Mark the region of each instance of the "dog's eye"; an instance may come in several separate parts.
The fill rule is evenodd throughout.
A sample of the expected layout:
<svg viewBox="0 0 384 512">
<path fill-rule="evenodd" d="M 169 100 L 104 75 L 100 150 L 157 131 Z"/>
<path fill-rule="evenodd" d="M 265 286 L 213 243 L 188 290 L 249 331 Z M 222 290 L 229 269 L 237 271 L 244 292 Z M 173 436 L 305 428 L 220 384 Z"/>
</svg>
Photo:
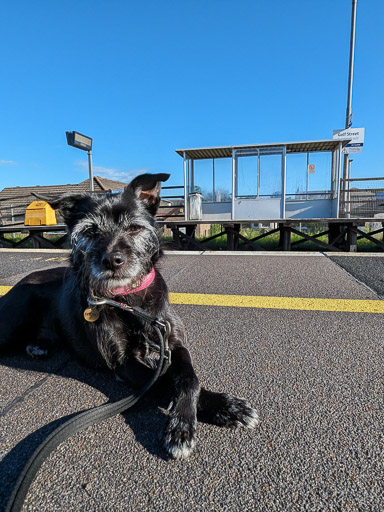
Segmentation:
<svg viewBox="0 0 384 512">
<path fill-rule="evenodd" d="M 128 227 L 128 231 L 132 233 L 136 233 L 140 231 L 141 229 L 141 227 L 137 225 L 136 225 L 133 224 Z"/>
<path fill-rule="evenodd" d="M 96 226 L 89 226 L 89 227 L 82 231 L 83 235 L 90 237 L 95 236 L 97 234 L 97 230 Z"/>
</svg>

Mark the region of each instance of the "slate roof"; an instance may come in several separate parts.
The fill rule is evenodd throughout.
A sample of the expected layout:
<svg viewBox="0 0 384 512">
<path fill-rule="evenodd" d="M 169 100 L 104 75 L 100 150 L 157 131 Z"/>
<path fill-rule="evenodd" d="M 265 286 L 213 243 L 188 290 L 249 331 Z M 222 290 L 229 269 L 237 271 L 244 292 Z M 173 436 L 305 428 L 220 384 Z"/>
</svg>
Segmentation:
<svg viewBox="0 0 384 512">
<path fill-rule="evenodd" d="M 56 185 L 50 186 L 11 187 L 7 187 L 0 191 L 0 200 L 6 199 L 10 199 L 27 196 L 32 194 L 32 192 L 46 194 L 58 195 L 69 192 L 89 191 L 89 179 L 77 184 Z M 93 178 L 94 188 L 94 192 L 102 192 L 110 190 L 117 190 L 122 189 L 128 184 L 121 182 L 96 176 Z M 33 196 L 31 196 L 33 201 Z"/>
<path fill-rule="evenodd" d="M 37 199 L 32 193 L 47 195 L 61 195 L 67 192 L 76 192 L 89 191 L 89 179 L 77 184 L 45 186 L 17 187 L 7 187 L 0 191 L 0 225 L 17 224 L 23 224 L 26 207 Z M 123 182 L 108 179 L 97 176 L 94 176 L 94 192 L 99 193 L 111 190 L 121 190 L 128 184 Z M 159 209 L 158 216 L 162 221 L 168 218 L 181 217 L 184 215 L 183 205 L 178 206 L 172 205 L 168 200 L 167 202 L 161 201 L 161 208 Z"/>
<path fill-rule="evenodd" d="M 0 224 L 3 224 L 24 222 L 24 218 L 25 208 L 37 198 L 31 194 L 34 193 L 45 195 L 61 195 L 67 192 L 74 192 L 89 191 L 89 181 L 88 179 L 76 184 L 45 186 L 15 187 L 7 187 L 0 191 Z M 96 176 L 93 177 L 94 188 L 94 192 L 99 193 L 111 190 L 121 190 L 128 184 L 122 182 Z"/>
</svg>

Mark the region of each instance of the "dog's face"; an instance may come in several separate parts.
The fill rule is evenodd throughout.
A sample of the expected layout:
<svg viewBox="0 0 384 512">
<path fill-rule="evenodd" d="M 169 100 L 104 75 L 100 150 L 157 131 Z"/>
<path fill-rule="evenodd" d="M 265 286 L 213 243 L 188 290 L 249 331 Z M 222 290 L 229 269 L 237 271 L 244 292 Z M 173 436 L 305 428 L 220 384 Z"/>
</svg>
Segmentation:
<svg viewBox="0 0 384 512">
<path fill-rule="evenodd" d="M 133 289 L 140 285 L 141 281 L 150 271 L 160 254 L 160 241 L 153 217 L 160 202 L 160 182 L 168 180 L 169 174 L 146 174 L 137 177 L 120 193 L 92 194 L 86 193 L 65 195 L 54 200 L 45 198 L 54 208 L 60 210 L 68 227 L 72 245 L 72 261 L 74 268 L 82 272 L 82 278 L 86 280 L 90 291 L 99 296 L 112 297 L 119 294 L 117 290 L 123 287 Z"/>
</svg>

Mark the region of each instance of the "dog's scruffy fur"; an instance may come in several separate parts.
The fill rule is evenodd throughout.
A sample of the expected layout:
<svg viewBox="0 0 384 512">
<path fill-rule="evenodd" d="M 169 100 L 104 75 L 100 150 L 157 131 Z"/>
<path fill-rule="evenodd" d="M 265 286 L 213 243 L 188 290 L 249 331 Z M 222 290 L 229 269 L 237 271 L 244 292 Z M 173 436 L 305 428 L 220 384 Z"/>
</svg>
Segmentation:
<svg viewBox="0 0 384 512">
<path fill-rule="evenodd" d="M 154 219 L 160 200 L 160 183 L 168 179 L 168 174 L 145 174 L 135 178 L 121 193 L 92 194 L 88 193 L 68 194 L 54 198 L 43 198 L 60 211 L 67 225 L 72 247 L 69 266 L 34 272 L 23 279 L 0 300 L 0 345 L 21 343 L 32 357 L 44 356 L 52 344 L 66 343 L 84 364 L 95 368 L 109 367 L 121 378 L 137 386 L 145 384 L 153 373 L 148 355 L 150 351 L 150 340 L 157 340 L 150 325 L 139 320 L 130 313 L 108 306 L 102 308 L 98 319 L 94 323 L 85 321 L 83 314 L 87 306 L 87 296 L 108 298 L 142 308 L 149 313 L 169 322 L 171 326 L 169 344 L 172 354 L 172 362 L 166 374 L 172 379 L 173 398 L 168 421 L 164 435 L 164 447 L 171 457 L 178 459 L 187 457 L 194 448 L 197 418 L 220 426 L 233 427 L 239 426 L 254 427 L 258 422 L 257 412 L 243 400 L 223 393 L 215 393 L 201 388 L 191 362 L 190 354 L 184 345 L 185 335 L 183 324 L 169 306 L 167 287 L 156 265 L 162 254 L 161 245 Z M 113 290 L 120 287 L 137 288 L 154 266 L 156 271 L 153 283 L 141 291 L 115 296 Z"/>
</svg>

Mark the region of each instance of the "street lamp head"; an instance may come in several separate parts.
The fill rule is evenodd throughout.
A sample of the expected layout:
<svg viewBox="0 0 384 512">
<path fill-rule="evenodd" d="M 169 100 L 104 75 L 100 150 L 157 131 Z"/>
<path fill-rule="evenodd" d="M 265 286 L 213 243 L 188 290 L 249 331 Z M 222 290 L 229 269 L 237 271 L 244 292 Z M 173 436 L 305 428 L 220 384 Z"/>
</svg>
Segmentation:
<svg viewBox="0 0 384 512">
<path fill-rule="evenodd" d="M 92 158 L 92 138 L 79 133 L 80 132 L 73 131 L 71 132 L 66 132 L 66 136 L 68 145 L 72 146 L 79 149 L 84 150 L 88 152 L 89 177 L 89 187 L 91 192 L 95 191 L 94 190 L 93 181 Z"/>
<path fill-rule="evenodd" d="M 92 138 L 89 137 L 79 133 L 80 132 L 73 131 L 71 132 L 66 132 L 66 136 L 68 145 L 87 151 L 91 151 L 92 149 Z"/>
</svg>

